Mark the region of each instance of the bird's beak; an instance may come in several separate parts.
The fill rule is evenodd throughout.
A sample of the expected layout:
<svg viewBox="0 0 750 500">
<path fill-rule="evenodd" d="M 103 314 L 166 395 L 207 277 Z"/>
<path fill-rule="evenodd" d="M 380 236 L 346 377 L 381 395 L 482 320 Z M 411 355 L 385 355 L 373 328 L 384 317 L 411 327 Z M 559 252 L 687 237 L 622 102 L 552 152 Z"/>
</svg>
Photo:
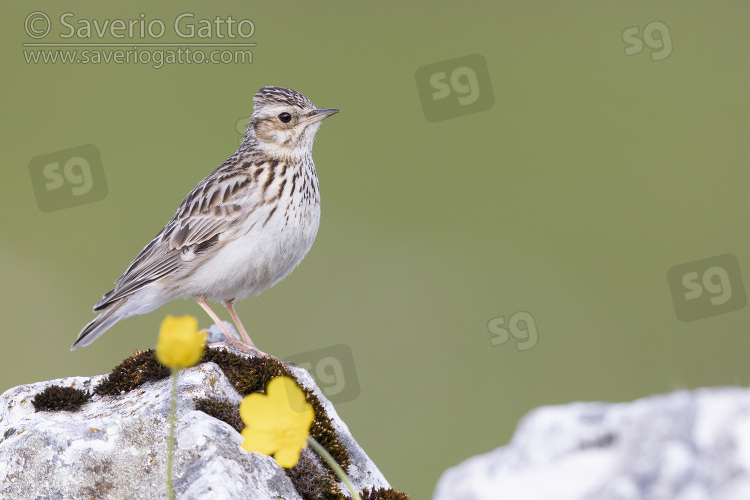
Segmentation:
<svg viewBox="0 0 750 500">
<path fill-rule="evenodd" d="M 339 109 L 315 109 L 310 113 L 308 117 L 304 119 L 301 123 L 310 124 L 314 123 L 319 122 L 328 117 L 339 112 Z"/>
</svg>

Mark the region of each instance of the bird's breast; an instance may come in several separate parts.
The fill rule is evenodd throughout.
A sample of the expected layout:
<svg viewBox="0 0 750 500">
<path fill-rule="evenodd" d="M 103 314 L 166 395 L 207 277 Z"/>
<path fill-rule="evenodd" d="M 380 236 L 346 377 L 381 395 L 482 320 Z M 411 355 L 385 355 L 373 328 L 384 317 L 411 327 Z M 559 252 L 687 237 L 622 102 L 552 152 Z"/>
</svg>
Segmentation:
<svg viewBox="0 0 750 500">
<path fill-rule="evenodd" d="M 317 234 L 320 218 L 320 203 L 301 203 L 284 206 L 272 206 L 256 207 L 251 217 L 221 238 L 215 252 L 209 252 L 193 269 L 189 281 L 193 286 L 186 296 L 201 295 L 213 300 L 240 300 L 249 296 L 258 294 L 282 280 L 299 264 L 311 248 Z"/>
</svg>

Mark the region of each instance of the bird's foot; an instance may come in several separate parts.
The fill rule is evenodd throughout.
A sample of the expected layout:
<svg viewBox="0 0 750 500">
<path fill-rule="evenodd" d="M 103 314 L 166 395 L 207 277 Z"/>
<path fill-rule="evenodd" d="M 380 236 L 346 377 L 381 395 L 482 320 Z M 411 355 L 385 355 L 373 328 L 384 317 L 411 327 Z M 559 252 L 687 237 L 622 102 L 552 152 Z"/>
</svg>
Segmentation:
<svg viewBox="0 0 750 500">
<path fill-rule="evenodd" d="M 231 340 L 220 342 L 213 342 L 208 344 L 208 347 L 234 347 L 243 353 L 255 355 L 259 357 L 264 357 L 272 359 L 279 362 L 283 365 L 289 367 L 298 366 L 293 361 L 281 361 L 276 357 L 262 351 L 253 345 L 249 345 L 237 340 L 231 339 Z"/>
<path fill-rule="evenodd" d="M 235 348 L 241 352 L 247 354 L 252 354 L 261 357 L 265 357 L 274 359 L 278 359 L 273 356 L 264 352 L 259 349 L 253 344 L 248 344 L 232 338 L 227 338 L 227 340 L 222 342 L 214 342 L 207 345 L 210 347 L 215 347 L 230 346 Z"/>
</svg>

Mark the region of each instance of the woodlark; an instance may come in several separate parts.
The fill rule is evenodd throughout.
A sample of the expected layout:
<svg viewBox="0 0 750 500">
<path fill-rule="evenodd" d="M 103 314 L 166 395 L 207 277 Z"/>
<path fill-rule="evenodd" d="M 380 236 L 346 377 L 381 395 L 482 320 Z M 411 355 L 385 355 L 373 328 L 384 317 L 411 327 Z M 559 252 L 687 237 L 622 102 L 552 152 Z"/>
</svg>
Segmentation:
<svg viewBox="0 0 750 500">
<path fill-rule="evenodd" d="M 235 311 L 233 302 L 258 294 L 282 280 L 298 265 L 311 248 L 319 227 L 320 207 L 318 180 L 312 158 L 313 140 L 322 120 L 336 113 L 338 109 L 316 109 L 312 102 L 300 93 L 286 88 L 270 86 L 261 88 L 254 97 L 254 111 L 240 147 L 230 158 L 198 184 L 184 199 L 170 221 L 141 252 L 117 281 L 114 290 L 107 292 L 93 310 L 100 314 L 82 329 L 70 350 L 90 344 L 118 321 L 133 315 L 148 313 L 168 302 L 180 298 L 193 298 L 222 330 L 227 340 L 218 345 L 232 345 L 244 352 L 267 355 L 255 347 Z M 221 301 L 228 310 L 242 337 L 242 343 L 235 338 L 208 304 L 206 300 Z"/>
</svg>

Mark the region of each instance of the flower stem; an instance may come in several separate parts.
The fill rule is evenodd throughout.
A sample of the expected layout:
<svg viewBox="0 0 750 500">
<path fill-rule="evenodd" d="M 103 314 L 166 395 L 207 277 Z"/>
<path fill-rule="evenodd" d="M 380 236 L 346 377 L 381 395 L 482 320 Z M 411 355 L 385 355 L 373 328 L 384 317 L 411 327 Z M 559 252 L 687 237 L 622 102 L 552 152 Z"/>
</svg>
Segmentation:
<svg viewBox="0 0 750 500">
<path fill-rule="evenodd" d="M 174 454 L 176 418 L 177 398 L 177 386 L 179 369 L 172 367 L 171 374 L 172 387 L 171 392 L 170 428 L 168 444 L 167 467 L 167 495 L 169 500 L 174 500 L 174 495 L 172 474 Z"/>
<path fill-rule="evenodd" d="M 347 486 L 352 496 L 352 500 L 361 500 L 361 498 L 347 476 L 344 471 L 325 448 L 313 438 L 308 435 L 307 440 L 308 445 L 322 457 L 331 467 L 337 475 Z"/>
</svg>

